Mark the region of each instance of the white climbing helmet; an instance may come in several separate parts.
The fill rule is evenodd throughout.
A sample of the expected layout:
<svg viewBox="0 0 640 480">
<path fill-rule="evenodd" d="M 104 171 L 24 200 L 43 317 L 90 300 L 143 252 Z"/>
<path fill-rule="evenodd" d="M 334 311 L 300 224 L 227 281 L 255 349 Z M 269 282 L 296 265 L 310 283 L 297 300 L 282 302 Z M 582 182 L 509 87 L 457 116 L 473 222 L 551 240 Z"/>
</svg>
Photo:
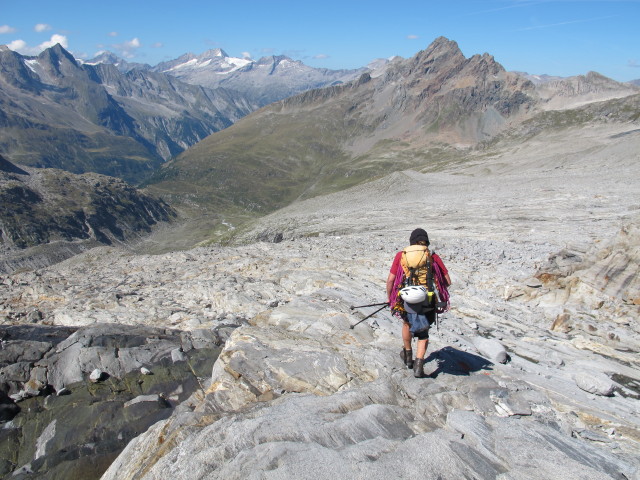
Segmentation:
<svg viewBox="0 0 640 480">
<path fill-rule="evenodd" d="M 421 303 L 425 301 L 427 297 L 427 289 L 423 286 L 411 286 L 400 289 L 400 295 L 403 300 L 408 303 L 413 304 Z"/>
</svg>

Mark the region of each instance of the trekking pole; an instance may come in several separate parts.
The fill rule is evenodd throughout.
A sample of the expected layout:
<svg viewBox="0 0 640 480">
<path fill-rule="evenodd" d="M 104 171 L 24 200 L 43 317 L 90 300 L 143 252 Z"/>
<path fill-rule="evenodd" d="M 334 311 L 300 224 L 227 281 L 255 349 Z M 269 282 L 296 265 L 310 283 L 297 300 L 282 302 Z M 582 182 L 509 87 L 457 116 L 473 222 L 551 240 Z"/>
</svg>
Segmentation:
<svg viewBox="0 0 640 480">
<path fill-rule="evenodd" d="M 377 310 L 366 317 L 359 321 L 355 324 L 350 326 L 350 329 L 354 329 L 355 326 L 366 320 L 385 308 L 387 307 L 387 303 L 385 303 L 384 306 L 383 306 Z"/>
<path fill-rule="evenodd" d="M 352 310 L 357 308 L 361 308 L 375 306 L 387 305 L 389 303 L 387 302 L 380 302 L 382 303 L 377 303 L 365 305 L 355 306 L 350 306 L 351 311 Z"/>
</svg>

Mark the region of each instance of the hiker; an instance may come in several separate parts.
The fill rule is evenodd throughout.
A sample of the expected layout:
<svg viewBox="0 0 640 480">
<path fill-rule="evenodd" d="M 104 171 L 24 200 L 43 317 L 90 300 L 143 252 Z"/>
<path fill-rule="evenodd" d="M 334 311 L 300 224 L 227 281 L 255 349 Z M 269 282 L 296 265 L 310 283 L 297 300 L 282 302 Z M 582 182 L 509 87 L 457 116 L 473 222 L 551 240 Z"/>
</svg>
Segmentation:
<svg viewBox="0 0 640 480">
<path fill-rule="evenodd" d="M 414 370 L 414 376 L 418 378 L 424 375 L 424 359 L 427 351 L 430 325 L 435 322 L 439 308 L 441 312 L 448 308 L 448 294 L 447 290 L 451 283 L 448 271 L 438 255 L 429 251 L 428 247 L 430 243 L 427 232 L 420 227 L 410 233 L 410 246 L 398 252 L 393 261 L 386 284 L 387 298 L 394 314 L 403 320 L 402 334 L 403 346 L 400 356 L 407 367 Z M 415 362 L 413 356 L 412 337 L 418 338 Z M 437 294 L 431 293 L 435 290 L 439 291 L 439 295 L 444 302 L 436 305 Z"/>
</svg>

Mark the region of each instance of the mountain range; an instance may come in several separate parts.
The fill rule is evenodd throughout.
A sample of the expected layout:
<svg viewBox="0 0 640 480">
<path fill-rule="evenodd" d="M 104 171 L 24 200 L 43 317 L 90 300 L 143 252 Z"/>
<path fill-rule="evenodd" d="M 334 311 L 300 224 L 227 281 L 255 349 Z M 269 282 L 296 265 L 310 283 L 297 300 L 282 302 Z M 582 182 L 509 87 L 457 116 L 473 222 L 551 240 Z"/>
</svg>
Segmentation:
<svg viewBox="0 0 640 480">
<path fill-rule="evenodd" d="M 119 69 L 124 72 L 141 69 L 169 75 L 190 84 L 211 88 L 225 88 L 239 93 L 250 103 L 258 108 L 307 90 L 348 82 L 355 78 L 372 67 L 347 70 L 334 70 L 313 68 L 283 55 L 263 57 L 256 61 L 245 58 L 230 57 L 223 49 L 216 48 L 198 55 L 188 53 L 170 61 L 163 62 L 153 67 L 124 61 L 110 52 L 105 52 L 86 63 L 91 64 L 116 64 Z"/>
<path fill-rule="evenodd" d="M 13 162 L 25 165 L 60 168 L 76 173 L 91 171 L 120 177 L 132 182 L 138 182 L 166 160 L 215 131 L 227 127 L 252 109 L 247 103 L 223 89 L 213 90 L 186 84 L 170 76 L 137 70 L 123 74 L 111 65 L 80 65 L 60 44 L 43 51 L 38 57 L 25 57 L 4 47 L 0 48 L 0 151 Z"/>
<path fill-rule="evenodd" d="M 230 57 L 220 48 L 197 55 L 190 54 L 155 66 L 128 63 L 108 52 L 88 62 L 79 62 L 58 44 L 33 58 L 0 47 L 0 152 L 12 165 L 61 169 L 78 174 L 93 172 L 114 176 L 146 187 L 147 191 L 175 206 L 190 223 L 193 244 L 239 224 L 302 199 L 337 191 L 371 180 L 394 171 L 409 169 L 427 172 L 471 162 L 495 148 L 510 149 L 543 131 L 607 121 L 628 121 L 637 110 L 639 88 L 629 83 L 618 83 L 592 71 L 583 76 L 562 78 L 507 72 L 489 53 L 465 58 L 455 42 L 442 37 L 411 58 L 381 59 L 362 69 L 339 71 L 313 69 L 286 57 L 266 57 L 256 61 Z"/>
<path fill-rule="evenodd" d="M 489 146 L 510 136 L 512 146 L 540 129 L 564 128 L 571 123 L 586 123 L 611 114 L 624 117 L 626 102 L 637 103 L 639 89 L 629 84 L 622 84 L 592 72 L 584 76 L 553 80 L 537 85 L 522 75 L 507 71 L 488 54 L 465 57 L 455 42 L 442 37 L 410 59 L 394 59 L 374 76 L 368 73 L 349 83 L 309 91 L 272 104 L 243 118 L 232 126 L 212 135 L 165 164 L 150 181 L 150 188 L 159 193 L 211 206 L 218 210 L 266 213 L 300 199 L 340 190 L 395 171 L 410 169 L 427 172 L 470 161 L 484 154 Z"/>
<path fill-rule="evenodd" d="M 282 56 L 253 62 L 230 58 L 220 50 L 207 52 L 197 57 L 190 54 L 154 67 L 128 63 L 107 52 L 89 62 L 79 62 L 59 44 L 34 57 L 23 56 L 2 46 L 0 52 L 0 152 L 16 163 L 38 167 L 62 168 L 75 173 L 91 171 L 120 177 L 138 184 L 161 164 L 212 133 L 227 127 L 242 117 L 266 104 L 305 90 L 352 79 L 355 72 L 316 70 Z"/>
</svg>

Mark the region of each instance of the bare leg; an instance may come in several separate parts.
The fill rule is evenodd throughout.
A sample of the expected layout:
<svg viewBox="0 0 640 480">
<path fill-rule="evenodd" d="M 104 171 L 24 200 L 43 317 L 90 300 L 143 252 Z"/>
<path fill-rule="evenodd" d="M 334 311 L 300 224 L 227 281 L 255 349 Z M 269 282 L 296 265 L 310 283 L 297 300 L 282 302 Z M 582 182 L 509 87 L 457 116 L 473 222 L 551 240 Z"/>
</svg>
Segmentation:
<svg viewBox="0 0 640 480">
<path fill-rule="evenodd" d="M 411 350 L 412 346 L 412 335 L 410 331 L 410 325 L 407 323 L 403 323 L 402 332 L 402 337 L 404 345 L 405 350 Z"/>
<path fill-rule="evenodd" d="M 416 359 L 424 359 L 425 357 L 428 346 L 428 339 L 423 339 L 425 340 L 418 340 L 417 345 Z"/>
</svg>

